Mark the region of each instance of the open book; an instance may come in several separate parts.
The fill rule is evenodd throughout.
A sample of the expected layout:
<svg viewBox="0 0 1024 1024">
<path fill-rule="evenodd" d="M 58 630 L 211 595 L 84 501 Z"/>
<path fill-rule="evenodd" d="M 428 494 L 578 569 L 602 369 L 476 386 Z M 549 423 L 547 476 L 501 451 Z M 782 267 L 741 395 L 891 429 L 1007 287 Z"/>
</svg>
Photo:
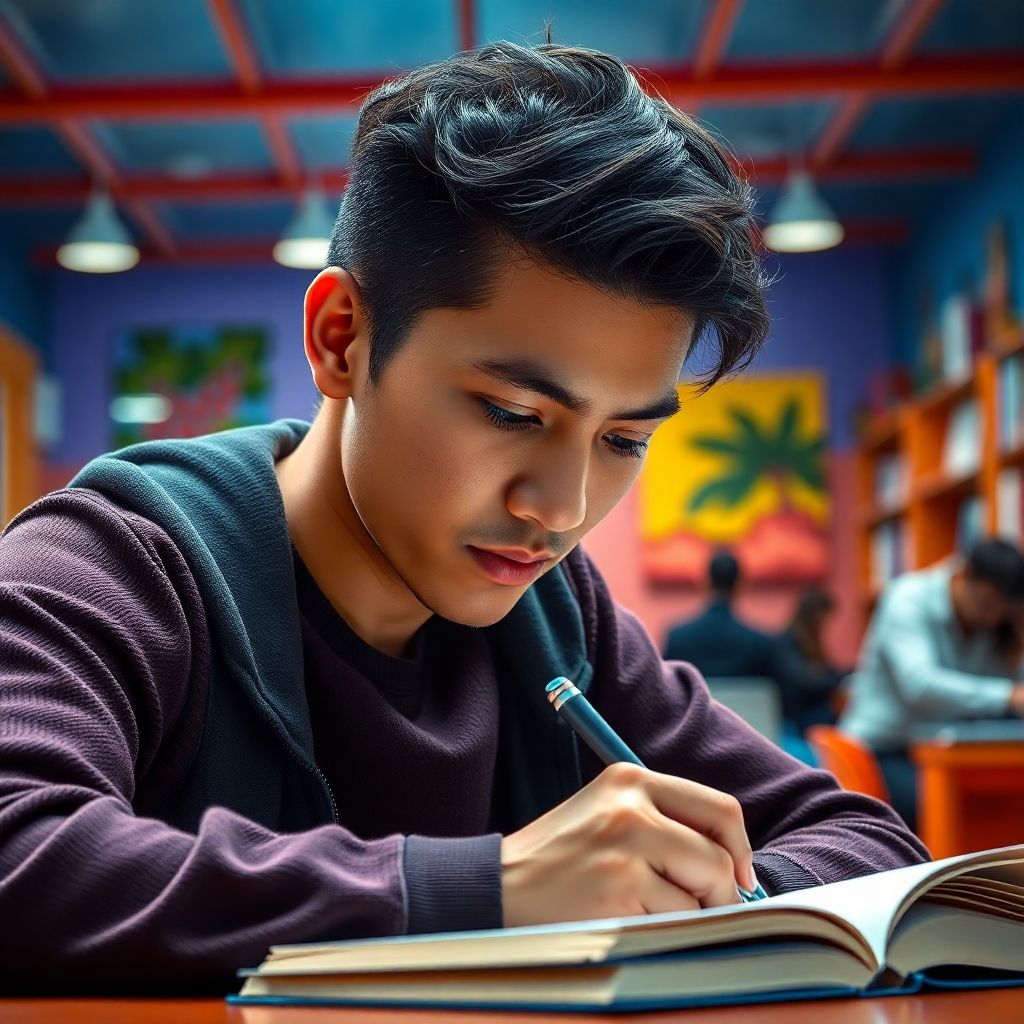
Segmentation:
<svg viewBox="0 0 1024 1024">
<path fill-rule="evenodd" d="M 261 967 L 241 971 L 245 984 L 232 1002 L 291 1002 L 561 1010 L 620 1010 L 919 990 L 923 987 L 1024 983 L 1024 846 L 1015 846 L 911 866 L 725 908 L 517 928 L 273 947 Z"/>
</svg>

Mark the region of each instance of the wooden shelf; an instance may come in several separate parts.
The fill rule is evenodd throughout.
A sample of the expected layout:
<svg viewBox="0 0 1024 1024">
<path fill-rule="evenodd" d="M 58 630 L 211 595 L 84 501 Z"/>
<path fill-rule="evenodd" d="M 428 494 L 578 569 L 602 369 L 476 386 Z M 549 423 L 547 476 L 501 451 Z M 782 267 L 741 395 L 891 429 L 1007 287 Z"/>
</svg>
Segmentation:
<svg viewBox="0 0 1024 1024">
<path fill-rule="evenodd" d="M 914 399 L 912 405 L 916 412 L 923 415 L 942 409 L 972 395 L 975 388 L 974 375 L 970 375 L 962 380 L 944 383 L 931 391 Z"/>
<path fill-rule="evenodd" d="M 1024 352 L 1024 329 L 1019 329 L 1014 334 L 1009 344 L 1000 345 L 994 353 L 996 360 L 1000 362 L 1015 355 Z"/>
<path fill-rule="evenodd" d="M 1018 465 L 1024 463 L 1024 442 L 1013 448 L 1000 452 L 998 456 L 998 464 L 1000 468 Z"/>
<path fill-rule="evenodd" d="M 944 472 L 920 479 L 913 485 L 912 496 L 912 501 L 931 501 L 939 498 L 958 497 L 975 491 L 980 477 L 980 468 L 955 476 L 950 476 Z"/>
<path fill-rule="evenodd" d="M 865 435 L 861 442 L 861 446 L 864 451 L 879 452 L 896 449 L 898 445 L 901 425 L 901 418 L 899 409 L 894 409 L 873 419 L 869 425 Z"/>
<path fill-rule="evenodd" d="M 869 530 L 873 530 L 884 523 L 897 519 L 907 514 L 909 505 L 905 501 L 896 504 L 883 507 L 866 508 L 860 513 L 859 518 L 861 525 Z"/>
</svg>

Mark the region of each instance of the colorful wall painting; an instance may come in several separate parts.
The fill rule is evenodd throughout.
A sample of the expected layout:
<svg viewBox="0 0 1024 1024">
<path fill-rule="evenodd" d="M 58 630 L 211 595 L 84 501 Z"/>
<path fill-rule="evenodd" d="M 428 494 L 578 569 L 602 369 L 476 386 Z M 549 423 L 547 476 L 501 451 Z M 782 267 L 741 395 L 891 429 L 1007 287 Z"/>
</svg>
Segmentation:
<svg viewBox="0 0 1024 1024">
<path fill-rule="evenodd" d="M 692 385 L 680 384 L 682 411 L 655 433 L 640 481 L 641 534 L 645 576 L 651 583 L 696 585 L 704 582 L 710 556 L 719 549 L 731 550 L 740 562 L 746 580 L 753 583 L 808 583 L 822 580 L 828 565 L 827 529 L 829 504 L 824 465 L 826 423 L 821 375 L 808 373 L 758 376 L 720 382 L 703 395 L 695 396 Z"/>
<path fill-rule="evenodd" d="M 115 349 L 112 411 L 113 443 L 117 447 L 152 439 L 195 437 L 221 430 L 265 422 L 271 418 L 268 364 L 270 342 L 265 328 L 253 324 L 185 327 L 138 327 L 119 338 Z"/>
</svg>

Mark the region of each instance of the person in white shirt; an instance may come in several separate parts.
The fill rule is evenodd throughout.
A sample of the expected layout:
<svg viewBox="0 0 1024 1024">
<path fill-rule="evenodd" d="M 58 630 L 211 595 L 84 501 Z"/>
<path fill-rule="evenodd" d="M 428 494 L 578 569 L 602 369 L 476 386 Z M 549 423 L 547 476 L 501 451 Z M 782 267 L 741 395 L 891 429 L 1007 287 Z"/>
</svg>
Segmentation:
<svg viewBox="0 0 1024 1024">
<path fill-rule="evenodd" d="M 871 621 L 852 682 L 849 701 L 838 727 L 875 750 L 895 808 L 911 828 L 915 827 L 916 777 L 906 752 L 913 726 L 972 718 L 1024 717 L 1024 556 L 1016 546 L 998 538 L 978 541 L 963 564 L 947 564 L 897 577 L 885 588 Z"/>
</svg>

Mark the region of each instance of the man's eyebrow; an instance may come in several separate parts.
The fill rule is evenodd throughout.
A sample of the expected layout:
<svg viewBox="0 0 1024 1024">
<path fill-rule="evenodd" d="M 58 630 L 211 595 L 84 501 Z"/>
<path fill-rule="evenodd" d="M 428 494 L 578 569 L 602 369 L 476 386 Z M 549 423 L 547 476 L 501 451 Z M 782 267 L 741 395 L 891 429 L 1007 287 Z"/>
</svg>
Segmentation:
<svg viewBox="0 0 1024 1024">
<path fill-rule="evenodd" d="M 545 366 L 532 360 L 520 359 L 504 360 L 496 359 L 473 362 L 472 367 L 500 381 L 521 389 L 544 395 L 572 412 L 584 414 L 591 410 L 591 403 L 585 398 L 575 393 Z M 649 405 L 644 407 L 617 412 L 610 418 L 618 420 L 644 420 L 666 418 L 680 411 L 680 402 L 677 393 L 674 389 Z"/>
</svg>

